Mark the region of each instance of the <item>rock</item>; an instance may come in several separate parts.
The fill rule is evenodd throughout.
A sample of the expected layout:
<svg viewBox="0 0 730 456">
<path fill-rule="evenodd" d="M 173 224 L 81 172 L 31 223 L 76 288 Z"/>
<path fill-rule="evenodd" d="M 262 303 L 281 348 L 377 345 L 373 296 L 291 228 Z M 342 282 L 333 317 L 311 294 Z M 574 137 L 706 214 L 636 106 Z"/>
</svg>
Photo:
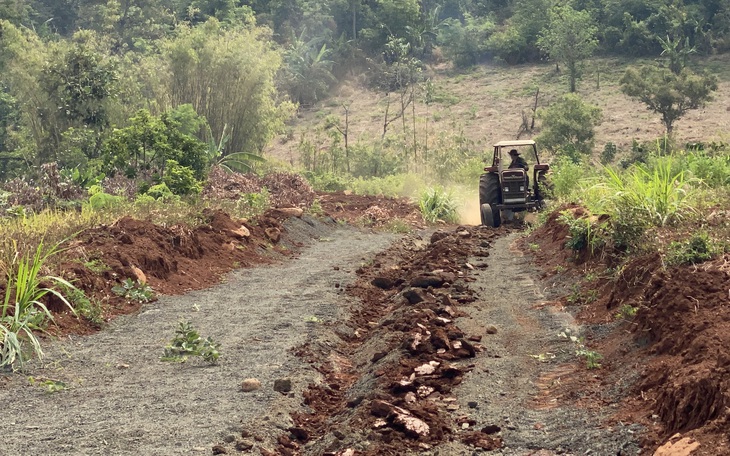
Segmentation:
<svg viewBox="0 0 730 456">
<path fill-rule="evenodd" d="M 258 379 L 254 378 L 248 378 L 243 381 L 241 385 L 241 389 L 245 392 L 249 392 L 257 390 L 261 388 L 261 383 Z"/>
<path fill-rule="evenodd" d="M 381 352 L 377 352 L 374 354 L 373 355 L 371 359 L 371 362 L 376 362 L 385 357 L 388 353 L 387 351 L 383 351 Z"/>
<path fill-rule="evenodd" d="M 228 454 L 228 452 L 226 448 L 222 445 L 216 445 L 212 447 L 212 455 Z"/>
<path fill-rule="evenodd" d="M 248 228 L 242 225 L 240 228 L 234 230 L 230 230 L 231 233 L 236 237 L 243 239 L 250 237 L 250 232 Z"/>
<path fill-rule="evenodd" d="M 134 276 L 138 282 L 142 284 L 146 284 L 147 282 L 147 278 L 143 271 L 137 267 L 135 266 L 131 266 L 131 269 Z"/>
<path fill-rule="evenodd" d="M 279 242 L 281 235 L 281 231 L 277 228 L 270 227 L 265 229 L 265 234 L 268 239 L 272 242 L 275 243 Z"/>
<path fill-rule="evenodd" d="M 497 334 L 498 330 L 495 326 L 491 325 L 485 328 L 485 332 L 490 335 Z"/>
<path fill-rule="evenodd" d="M 235 449 L 242 452 L 251 450 L 255 445 L 253 441 L 244 439 L 239 441 L 235 444 Z"/>
<path fill-rule="evenodd" d="M 305 442 L 309 439 L 309 435 L 308 431 L 300 427 L 292 427 L 288 429 L 291 434 L 298 440 L 304 442 Z"/>
<path fill-rule="evenodd" d="M 393 405 L 387 402 L 380 400 L 374 400 L 371 404 L 371 414 L 380 417 L 386 417 L 390 414 L 394 407 Z"/>
<path fill-rule="evenodd" d="M 424 301 L 425 299 L 422 291 L 414 288 L 409 288 L 403 292 L 403 295 L 407 300 L 410 304 L 416 304 Z"/>
<path fill-rule="evenodd" d="M 235 441 L 236 440 L 236 436 L 232 435 L 228 435 L 223 438 L 223 441 L 227 443 L 231 443 Z"/>
<path fill-rule="evenodd" d="M 500 427 L 496 425 L 488 425 L 481 429 L 481 432 L 490 435 L 495 434 L 501 431 Z"/>
<path fill-rule="evenodd" d="M 282 393 L 288 393 L 292 388 L 292 384 L 290 379 L 278 379 L 274 381 L 274 383 L 273 390 Z"/>
<path fill-rule="evenodd" d="M 426 273 L 418 276 L 411 280 L 410 284 L 412 287 L 425 288 L 432 287 L 437 288 L 442 286 L 445 282 L 444 278 L 440 275 L 430 273 Z"/>
<path fill-rule="evenodd" d="M 246 429 L 242 429 L 240 434 L 243 439 L 244 437 L 244 439 L 252 436 L 252 434 L 250 430 Z"/>
<path fill-rule="evenodd" d="M 447 233 L 441 230 L 436 230 L 431 236 L 430 241 L 432 244 L 437 242 L 449 236 L 448 235 Z"/>
<path fill-rule="evenodd" d="M 371 284 L 379 288 L 386 290 L 388 290 L 394 287 L 395 283 L 393 280 L 385 277 L 375 277 L 371 282 Z"/>
<path fill-rule="evenodd" d="M 359 395 L 347 401 L 346 405 L 348 406 L 346 407 L 352 408 L 357 407 L 364 400 L 365 396 L 363 395 Z"/>
<path fill-rule="evenodd" d="M 394 423 L 403 427 L 406 433 L 417 438 L 421 436 L 428 436 L 430 432 L 430 426 L 422 420 L 406 413 L 397 412 L 393 421 Z"/>
<path fill-rule="evenodd" d="M 470 231 L 464 230 L 460 230 L 462 231 L 458 231 L 457 234 L 458 235 L 461 237 L 466 238 L 471 237 L 471 233 L 468 232 Z"/>
<path fill-rule="evenodd" d="M 300 217 L 302 216 L 304 211 L 300 208 L 295 207 L 291 207 L 289 208 L 278 208 L 274 209 L 274 211 L 280 214 L 291 217 Z"/>
<path fill-rule="evenodd" d="M 690 456 L 693 452 L 695 450 L 700 447 L 700 443 L 689 437 L 681 438 L 681 434 L 676 434 L 671 437 L 669 441 L 660 447 L 655 451 L 654 456 Z"/>
<path fill-rule="evenodd" d="M 478 403 L 475 401 L 469 401 L 467 404 L 469 408 L 470 408 L 474 409 L 478 407 Z"/>
</svg>

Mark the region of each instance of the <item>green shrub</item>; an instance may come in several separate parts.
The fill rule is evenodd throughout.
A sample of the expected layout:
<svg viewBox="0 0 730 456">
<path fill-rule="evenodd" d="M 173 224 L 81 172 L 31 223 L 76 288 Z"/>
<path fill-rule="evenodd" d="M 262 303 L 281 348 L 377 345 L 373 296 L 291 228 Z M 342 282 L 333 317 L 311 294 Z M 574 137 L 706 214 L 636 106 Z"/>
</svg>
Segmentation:
<svg viewBox="0 0 730 456">
<path fill-rule="evenodd" d="M 697 232 L 684 242 L 672 242 L 669 246 L 666 261 L 668 265 L 684 265 L 701 263 L 712 259 L 722 250 L 710 237 L 708 233 L 704 232 Z"/>
<path fill-rule="evenodd" d="M 90 196 L 89 200 L 89 204 L 92 209 L 95 210 L 111 209 L 122 204 L 126 201 L 123 197 L 119 196 L 111 195 L 102 191 L 98 191 Z"/>
<path fill-rule="evenodd" d="M 538 110 L 537 115 L 542 121 L 542 132 L 537 138 L 537 142 L 545 149 L 561 155 L 565 155 L 577 162 L 582 155 L 587 155 L 592 152 L 595 130 L 595 126 L 600 123 L 601 115 L 601 108 L 585 103 L 577 94 L 566 94 L 549 107 Z"/>
<path fill-rule="evenodd" d="M 166 183 L 162 183 L 149 187 L 145 193 L 145 195 L 150 197 L 154 199 L 154 200 L 170 198 L 174 196 L 173 192 L 169 188 Z"/>
<path fill-rule="evenodd" d="M 451 192 L 446 190 L 441 185 L 426 189 L 422 194 L 419 200 L 419 207 L 424 219 L 428 222 L 434 223 L 440 220 L 447 222 L 455 223 L 459 221 L 459 216 L 457 210 L 457 205 Z"/>
<path fill-rule="evenodd" d="M 202 186 L 199 181 L 195 178 L 194 170 L 189 167 L 179 165 L 177 161 L 173 160 L 167 160 L 165 174 L 163 178 L 163 181 L 174 195 L 183 195 L 198 194 L 202 190 Z"/>
</svg>

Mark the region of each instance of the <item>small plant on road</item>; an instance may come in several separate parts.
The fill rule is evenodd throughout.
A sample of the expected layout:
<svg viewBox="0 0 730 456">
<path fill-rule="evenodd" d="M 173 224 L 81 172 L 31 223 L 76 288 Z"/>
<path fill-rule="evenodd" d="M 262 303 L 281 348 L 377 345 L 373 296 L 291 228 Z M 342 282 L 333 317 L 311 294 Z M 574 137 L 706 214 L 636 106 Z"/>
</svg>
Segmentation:
<svg viewBox="0 0 730 456">
<path fill-rule="evenodd" d="M 569 340 L 576 345 L 576 356 L 583 357 L 586 361 L 586 367 L 589 369 L 596 369 L 601 367 L 601 365 L 598 361 L 602 359 L 602 355 L 596 351 L 590 350 L 584 345 L 583 339 L 571 333 L 571 332 L 568 328 L 564 331 L 559 333 L 558 336 Z"/>
<path fill-rule="evenodd" d="M 131 278 L 127 278 L 124 282 L 112 288 L 112 292 L 126 299 L 142 303 L 146 303 L 152 301 L 154 298 L 154 294 L 152 288 L 138 280 L 135 283 Z"/>
<path fill-rule="evenodd" d="M 211 336 L 205 339 L 200 336 L 197 330 L 195 330 L 190 322 L 180 322 L 179 326 L 172 341 L 165 348 L 163 356 L 161 358 L 162 361 L 178 362 L 185 362 L 191 356 L 200 356 L 206 361 L 212 364 L 216 363 L 220 355 L 219 350 L 220 344 L 212 340 Z"/>
</svg>

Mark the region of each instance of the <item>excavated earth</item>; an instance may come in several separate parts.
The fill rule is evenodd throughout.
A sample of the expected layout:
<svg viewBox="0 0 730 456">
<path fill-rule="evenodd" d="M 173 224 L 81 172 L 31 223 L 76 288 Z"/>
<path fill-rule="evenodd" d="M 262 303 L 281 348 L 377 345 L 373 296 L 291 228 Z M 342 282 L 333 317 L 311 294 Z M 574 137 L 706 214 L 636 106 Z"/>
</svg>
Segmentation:
<svg viewBox="0 0 730 456">
<path fill-rule="evenodd" d="M 237 221 L 220 212 L 206 212 L 199 228 L 160 227 L 130 219 L 83 233 L 69 251 L 63 269 L 91 294 L 105 300 L 106 326 L 91 335 L 92 324 L 59 311 L 54 332 L 64 337 L 45 339 L 46 359 L 29 363 L 20 373 L 0 373 L 0 402 L 5 414 L 0 426 L 0 455 L 130 454 L 391 455 L 469 455 L 482 453 L 520 456 L 649 454 L 669 440 L 674 449 L 656 455 L 689 456 L 680 446 L 701 444 L 694 454 L 727 455 L 726 307 L 728 296 L 727 269 L 720 260 L 696 269 L 662 270 L 650 256 L 625 267 L 619 277 L 593 283 L 598 300 L 566 299 L 588 265 L 564 250 L 566 231 L 554 218 L 525 240 L 517 228 L 451 227 L 424 230 L 408 202 L 342 195 L 318 195 L 324 214 L 317 217 L 285 210 L 272 210 L 254 222 Z M 159 360 L 179 323 L 186 321 L 221 344 L 221 359 L 214 365 L 193 358 L 182 364 Z M 135 305 L 108 292 L 115 282 L 141 275 L 161 296 L 153 303 Z M 395 217 L 409 222 L 416 230 L 405 236 L 343 224 L 335 219 L 372 227 L 384 226 Z M 588 369 L 567 333 L 603 355 L 601 369 Z M 642 309 L 632 321 L 612 318 L 624 303 L 639 303 Z M 94 272 L 83 266 L 101 259 L 108 269 Z"/>
</svg>

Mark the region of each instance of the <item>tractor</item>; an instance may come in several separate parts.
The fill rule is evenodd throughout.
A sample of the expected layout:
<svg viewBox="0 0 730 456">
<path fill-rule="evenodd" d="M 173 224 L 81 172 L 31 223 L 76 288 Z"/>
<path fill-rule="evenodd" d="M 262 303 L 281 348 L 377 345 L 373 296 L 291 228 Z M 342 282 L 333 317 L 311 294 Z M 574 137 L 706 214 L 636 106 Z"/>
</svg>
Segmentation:
<svg viewBox="0 0 730 456">
<path fill-rule="evenodd" d="M 503 216 L 510 221 L 516 213 L 527 211 L 535 211 L 543 207 L 545 194 L 547 187 L 546 175 L 549 170 L 549 164 L 540 163 L 535 140 L 515 140 L 513 141 L 500 141 L 494 145 L 492 164 L 484 168 L 485 173 L 480 176 L 479 189 L 480 208 L 482 225 L 496 228 L 501 225 Z M 524 154 L 532 164 L 531 175 L 525 166 L 521 166 L 505 155 L 520 156 Z M 522 158 L 521 163 L 526 166 L 526 161 Z"/>
</svg>

